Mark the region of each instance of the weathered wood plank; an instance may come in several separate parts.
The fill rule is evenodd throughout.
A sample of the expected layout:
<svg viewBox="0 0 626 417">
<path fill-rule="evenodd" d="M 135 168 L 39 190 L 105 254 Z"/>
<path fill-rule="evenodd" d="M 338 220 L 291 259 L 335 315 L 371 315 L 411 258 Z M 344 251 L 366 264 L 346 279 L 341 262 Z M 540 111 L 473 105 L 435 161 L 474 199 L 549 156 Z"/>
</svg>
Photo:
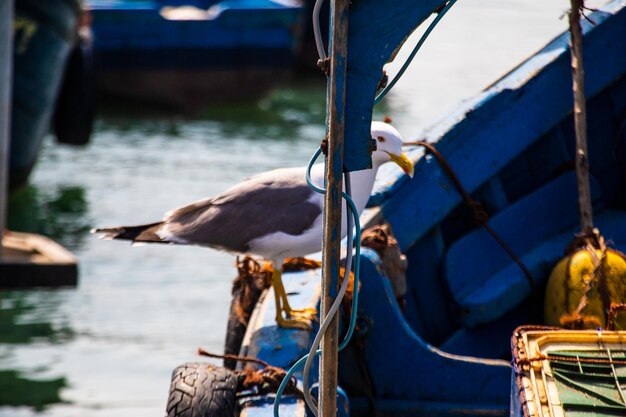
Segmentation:
<svg viewBox="0 0 626 417">
<path fill-rule="evenodd" d="M 0 263 L 0 289 L 13 289 L 48 288 L 76 286 L 78 279 L 78 269 L 76 257 L 57 243 L 46 237 L 36 234 L 12 232 L 6 231 L 3 240 L 4 255 Z"/>
</svg>

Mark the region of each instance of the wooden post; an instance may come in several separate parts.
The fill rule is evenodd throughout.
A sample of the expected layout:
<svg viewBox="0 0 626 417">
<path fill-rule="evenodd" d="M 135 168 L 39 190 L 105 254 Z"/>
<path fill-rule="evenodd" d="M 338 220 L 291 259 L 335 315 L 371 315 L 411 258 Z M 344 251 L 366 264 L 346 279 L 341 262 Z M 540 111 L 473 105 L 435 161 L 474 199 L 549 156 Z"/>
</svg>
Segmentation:
<svg viewBox="0 0 626 417">
<path fill-rule="evenodd" d="M 345 93 L 348 26 L 348 0 L 332 0 L 330 4 L 331 8 L 330 27 L 330 68 L 327 105 L 328 111 L 328 150 L 325 175 L 327 191 L 325 195 L 324 224 L 323 273 L 321 310 L 326 317 L 334 300 L 337 289 L 340 255 L 341 229 L 342 184 L 343 166 Z M 320 365 L 319 413 L 321 417 L 336 417 L 338 342 L 338 321 L 335 315 L 322 340 L 322 351 Z"/>
<path fill-rule="evenodd" d="M 593 227 L 592 208 L 590 191 L 589 170 L 589 163 L 587 151 L 586 126 L 586 107 L 584 89 L 584 73 L 582 43 L 582 32 L 580 24 L 581 10 L 584 4 L 584 0 L 571 0 L 571 10 L 569 14 L 571 62 L 573 83 L 574 107 L 574 117 L 576 141 L 576 154 L 575 161 L 579 198 L 579 208 L 581 232 L 586 233 L 592 231 Z"/>
<path fill-rule="evenodd" d="M 9 151 L 10 139 L 10 115 L 12 80 L 12 66 L 13 56 L 12 52 L 13 40 L 13 0 L 8 0 L 0 2 L 0 260 L 2 257 L 2 243 L 4 234 L 6 227 L 6 213 L 8 194 Z"/>
</svg>

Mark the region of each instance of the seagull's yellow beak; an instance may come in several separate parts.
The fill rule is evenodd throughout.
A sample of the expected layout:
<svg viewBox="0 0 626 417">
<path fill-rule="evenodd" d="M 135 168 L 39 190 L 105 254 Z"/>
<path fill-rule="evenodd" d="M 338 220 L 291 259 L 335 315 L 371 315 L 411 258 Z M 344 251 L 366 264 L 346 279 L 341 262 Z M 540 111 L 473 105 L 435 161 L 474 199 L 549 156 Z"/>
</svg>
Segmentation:
<svg viewBox="0 0 626 417">
<path fill-rule="evenodd" d="M 414 166 L 411 160 L 403 153 L 399 156 L 394 154 L 389 153 L 391 160 L 397 164 L 408 176 L 412 178 L 414 174 Z"/>
</svg>

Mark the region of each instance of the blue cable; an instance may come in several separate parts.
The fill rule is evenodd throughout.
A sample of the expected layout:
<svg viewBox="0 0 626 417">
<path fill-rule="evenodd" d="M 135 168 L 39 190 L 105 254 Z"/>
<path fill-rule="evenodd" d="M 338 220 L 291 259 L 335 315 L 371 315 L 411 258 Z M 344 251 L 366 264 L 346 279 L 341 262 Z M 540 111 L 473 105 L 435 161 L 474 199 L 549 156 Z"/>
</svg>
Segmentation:
<svg viewBox="0 0 626 417">
<path fill-rule="evenodd" d="M 358 284 L 360 268 L 361 234 L 361 229 L 359 215 L 355 205 L 350 196 L 344 192 L 342 192 L 342 196 L 346 201 L 355 220 L 355 258 L 354 275 L 355 275 L 353 287 L 354 292 L 351 317 L 347 333 L 343 341 L 339 346 L 339 350 L 342 350 L 348 343 L 354 331 L 356 320 L 356 312 L 358 304 Z M 324 194 L 326 190 L 318 187 L 312 182 L 310 174 L 312 167 L 322 151 L 321 148 L 318 148 L 311 159 L 307 168 L 306 175 L 306 181 L 310 188 L 319 193 Z"/>
<path fill-rule="evenodd" d="M 348 330 L 343 340 L 338 347 L 338 351 L 343 350 L 349 342 L 353 334 L 356 323 L 358 302 L 358 290 L 360 269 L 361 229 L 358 212 L 354 203 L 348 194 L 342 192 L 342 196 L 346 201 L 355 221 L 355 256 L 352 310 Z M 279 406 L 282 395 L 288 383 L 295 372 L 307 359 L 309 355 L 307 353 L 297 361 L 288 371 L 280 385 L 276 393 L 273 410 L 274 417 L 279 417 Z M 309 163 L 306 173 L 306 180 L 309 187 L 318 193 L 324 194 L 326 190 L 313 184 L 310 176 L 310 172 L 313 165 L 321 153 L 321 148 L 318 148 Z M 314 354 L 319 355 L 322 350 L 317 350 Z"/>
<path fill-rule="evenodd" d="M 321 147 L 319 147 L 311 158 L 307 167 L 306 176 L 306 180 L 309 187 L 316 192 L 322 194 L 323 194 L 327 191 L 325 189 L 317 187 L 312 181 L 310 174 L 313 166 L 322 151 Z"/>
</svg>

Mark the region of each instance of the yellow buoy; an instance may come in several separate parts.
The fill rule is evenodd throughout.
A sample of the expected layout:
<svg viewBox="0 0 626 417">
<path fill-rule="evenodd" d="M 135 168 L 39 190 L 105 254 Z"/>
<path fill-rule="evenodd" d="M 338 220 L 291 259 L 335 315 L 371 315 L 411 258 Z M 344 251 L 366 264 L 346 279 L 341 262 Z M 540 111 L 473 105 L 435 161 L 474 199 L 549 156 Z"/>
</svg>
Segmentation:
<svg viewBox="0 0 626 417">
<path fill-rule="evenodd" d="M 560 261 L 553 270 L 548 281 L 546 292 L 544 313 L 546 324 L 571 328 L 606 328 L 609 312 L 614 305 L 626 303 L 626 258 L 624 254 L 616 250 L 604 247 L 603 241 L 599 250 L 588 245 L 575 251 Z M 619 314 L 613 324 L 616 330 L 626 329 L 626 314 Z"/>
</svg>

